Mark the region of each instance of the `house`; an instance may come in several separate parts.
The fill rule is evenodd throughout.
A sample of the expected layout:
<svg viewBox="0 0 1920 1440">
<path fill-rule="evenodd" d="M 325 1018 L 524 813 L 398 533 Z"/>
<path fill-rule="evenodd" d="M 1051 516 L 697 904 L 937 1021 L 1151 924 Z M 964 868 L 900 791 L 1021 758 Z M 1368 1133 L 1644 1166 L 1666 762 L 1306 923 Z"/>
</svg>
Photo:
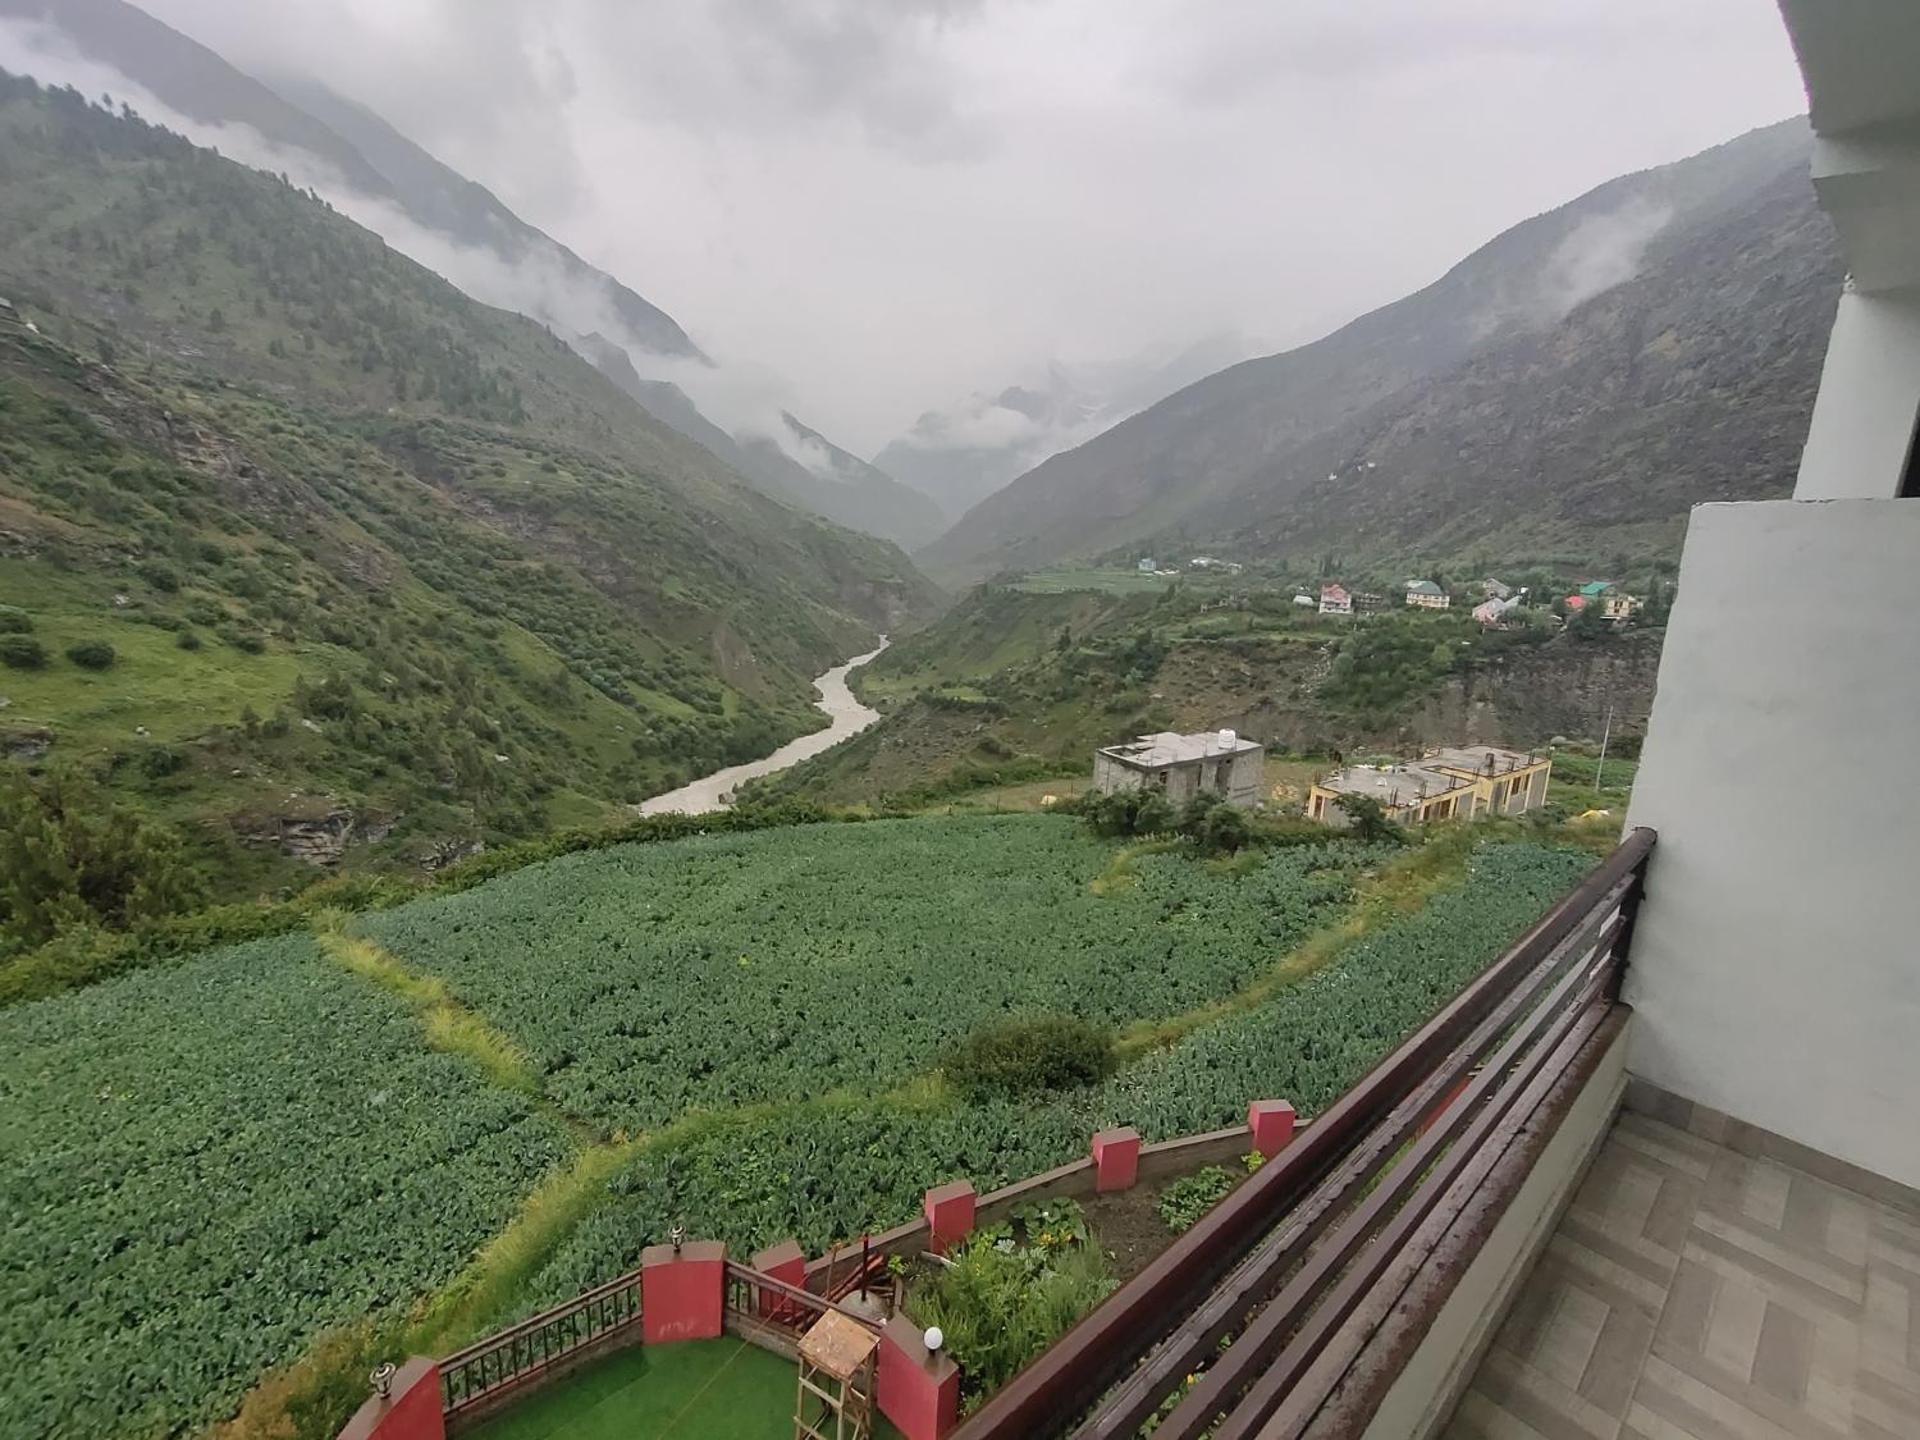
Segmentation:
<svg viewBox="0 0 1920 1440">
<path fill-rule="evenodd" d="M 1577 593 L 1566 598 L 1568 611 L 1582 611 L 1591 606 L 1597 606 L 1602 619 L 1615 623 L 1624 623 L 1642 608 L 1643 603 L 1640 599 L 1625 592 L 1612 582 L 1594 581 L 1583 585 Z"/>
<path fill-rule="evenodd" d="M 1350 822 L 1339 806 L 1340 795 L 1364 795 L 1378 801 L 1387 818 L 1402 824 L 1421 824 L 1453 819 L 1475 819 L 1490 815 L 1519 815 L 1545 804 L 1551 759 L 1488 746 L 1443 748 L 1429 752 L 1416 761 L 1388 766 L 1352 766 L 1325 777 L 1309 788 L 1307 817 L 1343 828 Z"/>
<path fill-rule="evenodd" d="M 1137 737 L 1134 741 L 1097 750 L 1094 761 L 1094 788 L 1101 793 L 1156 788 L 1177 808 L 1203 793 L 1217 794 L 1236 806 L 1252 807 L 1262 795 L 1264 772 L 1264 747 L 1240 737 L 1231 729 L 1190 734 L 1160 732 Z"/>
<path fill-rule="evenodd" d="M 1153 574 L 1157 568 L 1153 557 L 1143 557 L 1137 563 L 1137 571 L 1144 574 Z"/>
<path fill-rule="evenodd" d="M 1411 607 L 1441 610 L 1451 608 L 1451 596 L 1430 580 L 1418 580 L 1406 585 L 1405 604 Z"/>
<path fill-rule="evenodd" d="M 1377 592 L 1358 592 L 1353 595 L 1354 610 L 1358 613 L 1364 614 L 1385 612 L 1392 608 L 1386 596 Z"/>
<path fill-rule="evenodd" d="M 1519 597 L 1502 598 L 1494 597 L 1486 600 L 1472 610 L 1471 615 L 1474 620 L 1484 626 L 1500 626 L 1506 624 L 1506 616 L 1512 611 L 1520 607 Z"/>
<path fill-rule="evenodd" d="M 1338 583 L 1329 582 L 1321 586 L 1318 608 L 1319 613 L 1325 615 L 1352 615 L 1354 607 L 1352 595 Z"/>
<path fill-rule="evenodd" d="M 1491 599 L 1505 600 L 1511 597 L 1514 593 L 1513 589 L 1497 579 L 1489 578 L 1481 581 L 1479 587 L 1486 598 Z"/>
<path fill-rule="evenodd" d="M 1303 591 L 1295 594 L 1292 598 L 1292 605 L 1308 609 L 1314 609 L 1318 603 L 1312 595 Z"/>
</svg>

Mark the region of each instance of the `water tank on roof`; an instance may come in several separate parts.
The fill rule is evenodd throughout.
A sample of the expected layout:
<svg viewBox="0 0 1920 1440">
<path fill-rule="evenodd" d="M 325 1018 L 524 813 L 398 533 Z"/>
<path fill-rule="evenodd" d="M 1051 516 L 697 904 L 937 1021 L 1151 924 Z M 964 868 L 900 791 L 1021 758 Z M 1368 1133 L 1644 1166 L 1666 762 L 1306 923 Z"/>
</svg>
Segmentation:
<svg viewBox="0 0 1920 1440">
<path fill-rule="evenodd" d="M 1219 731 L 1219 743 L 1225 748 L 1230 749 L 1235 746 L 1237 739 L 1235 730 L 1228 728 L 1224 728 Z"/>
</svg>

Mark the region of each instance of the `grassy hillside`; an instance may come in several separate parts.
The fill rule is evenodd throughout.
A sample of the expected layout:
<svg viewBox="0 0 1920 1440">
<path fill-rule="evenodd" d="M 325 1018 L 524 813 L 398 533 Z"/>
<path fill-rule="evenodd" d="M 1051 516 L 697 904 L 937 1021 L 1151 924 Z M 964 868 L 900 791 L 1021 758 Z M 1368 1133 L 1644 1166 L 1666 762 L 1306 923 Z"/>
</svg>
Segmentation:
<svg viewBox="0 0 1920 1440">
<path fill-rule="evenodd" d="M 1292 586 L 1248 584 L 1238 590 L 1163 584 L 1154 591 L 1069 589 L 1018 584 L 979 587 L 932 625 L 900 641 L 855 677 L 862 694 L 886 712 L 878 725 L 792 770 L 749 787 L 749 794 L 838 804 L 926 804 L 1027 780 L 1076 774 L 1090 768 L 1093 749 L 1145 731 L 1234 728 L 1277 749 L 1320 753 L 1466 742 L 1537 745 L 1558 734 L 1598 736 L 1610 705 L 1618 733 L 1637 733 L 1648 713 L 1662 630 L 1554 632 L 1547 619 L 1514 633 L 1485 633 L 1463 612 L 1405 612 L 1354 621 L 1302 613 L 1291 602 Z"/>
<path fill-rule="evenodd" d="M 898 550 L 787 509 L 748 488 L 705 451 L 658 425 L 564 344 L 531 322 L 477 305 L 307 196 L 135 121 L 8 77 L 0 81 L 0 290 L 18 309 L 0 311 L 0 603 L 19 613 L 15 662 L 0 672 L 0 744 L 27 764 L 80 764 L 124 802 L 184 827 L 229 893 L 295 882 L 305 872 L 288 849 L 348 837 L 347 861 L 415 864 L 433 852 L 588 819 L 818 725 L 808 677 L 933 603 L 933 593 Z M 95 641 L 111 646 L 111 663 L 93 670 L 67 652 Z"/>
</svg>

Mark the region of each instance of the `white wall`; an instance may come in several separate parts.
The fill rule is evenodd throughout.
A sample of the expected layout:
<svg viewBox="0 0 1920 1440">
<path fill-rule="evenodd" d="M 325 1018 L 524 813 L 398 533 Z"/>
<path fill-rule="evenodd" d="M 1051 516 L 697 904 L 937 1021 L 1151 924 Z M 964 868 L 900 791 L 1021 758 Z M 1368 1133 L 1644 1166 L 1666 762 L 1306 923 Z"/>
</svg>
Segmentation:
<svg viewBox="0 0 1920 1440">
<path fill-rule="evenodd" d="M 1920 569 L 1920 500 L 1837 500 L 1708 505 L 1694 510 L 1629 823 L 1659 830 L 1647 898 L 1634 934 L 1627 997 L 1637 1009 L 1632 1070 L 1665 1088 L 1906 1184 L 1920 1186 L 1920 613 L 1913 588 Z"/>
<path fill-rule="evenodd" d="M 1795 489 L 1795 499 L 1890 498 L 1897 495 L 1920 413 L 1920 298 L 1910 293 L 1865 295 L 1849 289 L 1840 299 Z"/>
</svg>

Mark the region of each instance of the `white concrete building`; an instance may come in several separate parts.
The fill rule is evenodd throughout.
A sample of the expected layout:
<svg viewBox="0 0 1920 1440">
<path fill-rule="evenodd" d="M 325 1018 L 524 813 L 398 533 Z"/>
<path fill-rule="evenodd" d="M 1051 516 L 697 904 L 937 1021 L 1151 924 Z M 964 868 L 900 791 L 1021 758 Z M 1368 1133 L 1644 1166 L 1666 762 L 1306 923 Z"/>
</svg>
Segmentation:
<svg viewBox="0 0 1920 1440">
<path fill-rule="evenodd" d="M 1102 794 L 1121 790 L 1157 788 L 1177 808 L 1201 793 L 1215 793 L 1236 806 L 1251 807 L 1261 798 L 1264 776 L 1264 747 L 1225 729 L 1191 734 L 1161 732 L 1140 736 L 1136 740 L 1096 751 L 1093 787 Z"/>
</svg>

